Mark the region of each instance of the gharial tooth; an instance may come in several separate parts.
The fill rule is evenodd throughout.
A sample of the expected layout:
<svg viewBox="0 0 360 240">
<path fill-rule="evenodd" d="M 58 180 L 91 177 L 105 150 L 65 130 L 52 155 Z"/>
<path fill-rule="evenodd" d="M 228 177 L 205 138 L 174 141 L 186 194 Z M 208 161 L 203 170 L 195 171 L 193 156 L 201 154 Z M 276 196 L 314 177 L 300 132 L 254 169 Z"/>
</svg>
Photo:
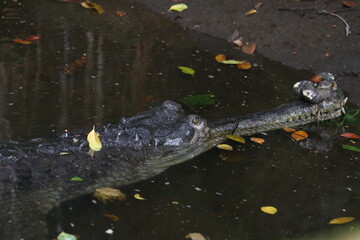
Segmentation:
<svg viewBox="0 0 360 240">
<path fill-rule="evenodd" d="M 345 109 L 344 107 L 341 107 L 341 112 L 342 110 L 343 114 L 346 114 Z"/>
<path fill-rule="evenodd" d="M 346 97 L 343 102 L 343 106 L 347 103 L 348 97 Z"/>
</svg>

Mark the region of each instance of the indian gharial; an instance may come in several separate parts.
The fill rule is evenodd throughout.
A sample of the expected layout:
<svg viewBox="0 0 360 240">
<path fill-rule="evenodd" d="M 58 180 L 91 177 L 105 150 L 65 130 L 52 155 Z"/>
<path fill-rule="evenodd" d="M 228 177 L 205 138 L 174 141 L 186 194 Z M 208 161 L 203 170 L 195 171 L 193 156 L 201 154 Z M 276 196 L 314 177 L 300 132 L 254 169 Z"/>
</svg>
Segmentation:
<svg viewBox="0 0 360 240">
<path fill-rule="evenodd" d="M 327 120 L 341 116 L 347 99 L 330 73 L 321 73 L 321 82 L 303 81 L 294 84 L 294 90 L 300 99 L 267 111 L 230 118 L 214 120 L 205 120 L 194 114 L 185 115 L 180 105 L 172 101 L 165 101 L 162 105 L 130 117 L 121 119 L 119 124 L 110 124 L 103 127 L 99 130 L 103 148 L 92 156 L 88 154 L 89 147 L 84 132 L 71 131 L 64 134 L 52 142 L 39 141 L 3 143 L 0 149 L 0 239 L 12 240 L 19 239 L 50 239 L 54 236 L 48 236 L 46 222 L 46 215 L 49 210 L 61 202 L 88 193 L 94 192 L 96 188 L 107 187 L 118 187 L 150 178 L 160 173 L 170 166 L 191 159 L 200 154 L 225 141 L 227 133 L 244 136 L 280 128 L 306 124 L 311 122 Z M 87 181 L 68 181 L 72 176 L 79 176 Z"/>
</svg>

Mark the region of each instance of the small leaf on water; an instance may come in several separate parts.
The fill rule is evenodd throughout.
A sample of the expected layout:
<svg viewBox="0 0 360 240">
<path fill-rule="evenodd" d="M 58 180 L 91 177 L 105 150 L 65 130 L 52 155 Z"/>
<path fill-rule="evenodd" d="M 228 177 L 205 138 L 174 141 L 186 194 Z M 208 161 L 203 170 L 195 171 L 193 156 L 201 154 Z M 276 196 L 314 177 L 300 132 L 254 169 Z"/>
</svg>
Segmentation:
<svg viewBox="0 0 360 240">
<path fill-rule="evenodd" d="M 231 60 L 223 60 L 225 61 L 221 61 L 221 63 L 226 64 L 232 64 L 236 65 L 237 64 L 241 64 L 242 62 L 243 61 Z"/>
<path fill-rule="evenodd" d="M 272 206 L 263 206 L 260 208 L 262 212 L 273 215 L 274 214 L 276 214 L 278 210 L 274 207 Z"/>
<path fill-rule="evenodd" d="M 62 232 L 57 236 L 57 240 L 77 240 L 77 238 L 73 235 L 68 233 Z"/>
<path fill-rule="evenodd" d="M 243 15 L 248 16 L 256 13 L 258 11 L 256 9 L 252 9 L 248 11 Z"/>
<path fill-rule="evenodd" d="M 291 135 L 292 138 L 297 141 L 300 141 L 305 139 L 308 138 L 308 134 L 304 131 L 295 131 L 297 132 L 293 132 Z"/>
<path fill-rule="evenodd" d="M 255 52 L 256 46 L 256 44 L 254 43 L 250 43 L 245 45 L 242 47 L 242 52 L 246 54 L 251 55 Z"/>
<path fill-rule="evenodd" d="M 342 224 L 350 222 L 354 220 L 356 218 L 352 217 L 338 217 L 340 218 L 335 218 L 330 220 L 328 224 Z"/>
<path fill-rule="evenodd" d="M 102 144 L 99 138 L 99 133 L 98 135 L 95 131 L 95 126 L 93 126 L 93 130 L 89 133 L 88 132 L 87 139 L 90 148 L 95 151 L 100 151 L 102 147 Z"/>
<path fill-rule="evenodd" d="M 111 214 L 106 214 L 102 215 L 112 220 L 113 221 L 118 221 L 120 218 L 118 216 Z"/>
<path fill-rule="evenodd" d="M 222 62 L 226 60 L 226 56 L 224 54 L 220 54 L 216 56 L 215 59 L 217 62 Z"/>
<path fill-rule="evenodd" d="M 69 180 L 72 181 L 83 181 L 83 179 L 79 177 L 75 176 L 76 177 L 73 177 Z"/>
<path fill-rule="evenodd" d="M 67 155 L 69 155 L 69 152 L 60 152 L 60 156 Z"/>
<path fill-rule="evenodd" d="M 84 68 L 87 62 L 87 58 L 86 56 L 82 56 L 78 58 L 74 60 L 75 61 L 71 63 L 66 65 L 64 69 L 64 72 L 67 74 L 71 75 L 78 71 L 79 71 Z"/>
<path fill-rule="evenodd" d="M 189 233 L 184 237 L 187 238 L 188 238 L 192 240 L 208 240 L 200 233 Z"/>
<path fill-rule="evenodd" d="M 360 139 L 360 136 L 352 133 L 344 133 L 340 135 L 343 137 L 355 139 Z"/>
<path fill-rule="evenodd" d="M 24 40 L 22 39 L 16 38 L 11 40 L 15 43 L 25 44 L 26 45 L 34 43 L 31 41 Z"/>
<path fill-rule="evenodd" d="M 193 76 L 195 74 L 195 70 L 191 68 L 182 66 L 178 66 L 178 67 L 183 73 L 188 74 Z"/>
<path fill-rule="evenodd" d="M 242 63 L 236 65 L 237 68 L 243 70 L 247 70 L 251 68 L 252 66 L 249 62 L 245 61 L 240 62 Z"/>
<path fill-rule="evenodd" d="M 358 5 L 354 2 L 350 1 L 343 1 L 342 4 L 347 7 L 352 8 L 356 7 Z"/>
<path fill-rule="evenodd" d="M 245 139 L 243 137 L 236 135 L 226 135 L 227 138 L 232 140 L 235 141 L 245 144 Z"/>
<path fill-rule="evenodd" d="M 126 12 L 119 10 L 118 10 L 114 13 L 117 13 L 115 14 L 121 17 L 125 16 L 126 14 Z"/>
<path fill-rule="evenodd" d="M 265 140 L 261 138 L 251 137 L 250 140 L 259 144 L 263 144 L 265 141 Z"/>
<path fill-rule="evenodd" d="M 147 200 L 139 195 L 141 194 L 136 193 L 138 194 L 134 194 L 134 198 L 140 200 Z"/>
<path fill-rule="evenodd" d="M 284 127 L 283 130 L 287 132 L 295 132 L 296 130 L 292 128 Z"/>
<path fill-rule="evenodd" d="M 176 11 L 181 12 L 187 9 L 189 7 L 185 4 L 181 3 L 180 4 L 176 4 L 171 6 L 168 11 Z"/>
<path fill-rule="evenodd" d="M 232 151 L 233 151 L 233 147 L 227 144 L 220 144 L 215 147 L 217 147 L 223 150 Z"/>
<path fill-rule="evenodd" d="M 360 152 L 360 149 L 358 147 L 350 145 L 342 145 L 342 148 L 353 151 L 358 152 Z"/>
<path fill-rule="evenodd" d="M 213 94 L 203 94 L 199 95 L 189 96 L 179 99 L 178 100 L 178 101 L 190 107 L 196 107 L 208 105 L 214 105 L 215 103 L 215 99 Z"/>
<path fill-rule="evenodd" d="M 80 4 L 83 8 L 92 9 L 96 10 L 98 14 L 103 14 L 104 12 L 103 8 L 99 5 L 88 0 L 85 0 L 85 2 L 81 2 Z"/>
</svg>

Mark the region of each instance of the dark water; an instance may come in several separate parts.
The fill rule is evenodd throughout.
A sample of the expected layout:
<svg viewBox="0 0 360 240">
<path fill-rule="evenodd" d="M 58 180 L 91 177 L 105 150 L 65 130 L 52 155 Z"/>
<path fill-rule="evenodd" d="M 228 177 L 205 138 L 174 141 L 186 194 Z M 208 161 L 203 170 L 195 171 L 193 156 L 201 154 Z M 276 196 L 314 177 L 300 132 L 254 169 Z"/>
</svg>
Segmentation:
<svg viewBox="0 0 360 240">
<path fill-rule="evenodd" d="M 225 42 L 192 32 L 188 32 L 129 1 L 110 1 L 104 4 L 106 12 L 103 16 L 84 9 L 75 4 L 28 0 L 23 8 L 18 8 L 19 16 L 14 20 L 6 19 L 1 23 L 0 66 L 0 102 L 1 140 L 56 136 L 66 129 L 116 122 L 123 116 L 128 116 L 156 105 L 167 99 L 175 100 L 188 95 L 211 93 L 217 97 L 217 105 L 195 109 L 195 112 L 206 118 L 217 118 L 264 110 L 294 99 L 291 88 L 296 81 L 311 77 L 311 72 L 294 70 L 260 57 L 246 56 Z M 337 227 L 326 224 L 330 219 L 342 216 L 360 217 L 359 199 L 360 189 L 358 182 L 360 176 L 359 155 L 342 149 L 340 145 L 349 142 L 337 138 L 327 141 L 330 151 L 317 153 L 303 148 L 292 141 L 287 133 L 278 130 L 264 135 L 257 135 L 267 141 L 262 145 L 253 143 L 248 139 L 245 145 L 231 143 L 237 151 L 227 152 L 215 149 L 192 160 L 169 169 L 164 173 L 152 179 L 121 188 L 128 196 L 126 201 L 106 205 L 95 201 L 91 195 L 65 202 L 51 211 L 48 217 L 49 232 L 52 237 L 62 230 L 80 235 L 82 239 L 183 239 L 188 232 L 200 232 L 212 239 L 258 239 L 269 240 L 294 238 L 317 232 L 327 232 Z M 224 53 L 232 58 L 249 60 L 257 66 L 248 71 L 242 71 L 230 66 L 220 65 L 213 58 L 220 53 Z M 11 39 L 22 38 L 39 33 L 41 39 L 30 45 L 14 44 Z M 265 205 L 277 206 L 279 212 L 272 216 L 260 212 L 259 208 Z M 187 66 L 196 69 L 195 77 L 182 74 L 176 66 Z M 69 74 L 65 72 L 66 66 L 74 66 L 76 59 L 81 67 L 73 67 L 74 71 Z M 119 221 L 114 222 L 102 215 L 113 214 L 120 217 Z M 142 201 L 133 198 L 136 192 L 148 200 Z M 115 10 L 126 11 L 125 17 L 117 16 Z M 359 126 L 352 126 L 346 131 L 359 132 Z M 352 230 L 355 224 L 349 223 L 344 230 Z M 111 228 L 112 234 L 105 233 Z"/>
</svg>

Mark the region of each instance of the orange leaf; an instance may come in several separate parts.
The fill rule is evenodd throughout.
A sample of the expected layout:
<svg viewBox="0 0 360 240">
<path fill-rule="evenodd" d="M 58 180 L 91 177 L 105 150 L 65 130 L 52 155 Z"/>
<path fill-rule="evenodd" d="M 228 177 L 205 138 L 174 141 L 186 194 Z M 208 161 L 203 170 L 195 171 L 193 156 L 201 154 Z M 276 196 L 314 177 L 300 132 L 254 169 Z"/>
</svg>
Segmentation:
<svg viewBox="0 0 360 240">
<path fill-rule="evenodd" d="M 236 67 L 243 70 L 247 70 L 251 68 L 252 66 L 249 62 L 243 61 L 241 63 L 236 65 Z"/>
<path fill-rule="evenodd" d="M 250 43 L 245 45 L 242 47 L 242 52 L 244 52 L 246 54 L 250 55 L 254 53 L 256 48 L 256 44 L 254 43 Z"/>
<path fill-rule="evenodd" d="M 118 221 L 120 218 L 118 216 L 110 214 L 104 214 L 104 216 L 109 218 L 113 221 Z"/>
<path fill-rule="evenodd" d="M 297 141 L 300 141 L 305 139 L 308 138 L 308 134 L 304 131 L 295 131 L 297 132 L 293 132 L 291 135 L 292 138 Z"/>
<path fill-rule="evenodd" d="M 32 44 L 32 42 L 30 41 L 25 40 L 17 38 L 11 40 L 14 41 L 12 42 L 23 44 Z"/>
<path fill-rule="evenodd" d="M 315 75 L 309 80 L 316 83 L 322 82 L 320 81 L 322 80 L 321 76 L 317 75 Z"/>
<path fill-rule="evenodd" d="M 352 133 L 344 133 L 340 135 L 343 136 L 341 137 L 356 139 L 360 139 L 360 136 Z"/>
<path fill-rule="evenodd" d="M 251 137 L 250 140 L 259 144 L 263 144 L 265 141 L 265 140 L 261 138 Z"/>
<path fill-rule="evenodd" d="M 284 127 L 283 130 L 287 132 L 295 132 L 296 130 L 292 128 Z"/>
<path fill-rule="evenodd" d="M 245 13 L 245 16 L 248 16 L 256 13 L 258 11 L 256 9 L 252 9 L 248 11 Z"/>
<path fill-rule="evenodd" d="M 220 54 L 216 56 L 215 59 L 217 62 L 221 62 L 226 60 L 226 56 L 224 54 Z"/>
<path fill-rule="evenodd" d="M 117 13 L 115 14 L 122 17 L 126 15 L 126 12 L 119 10 L 118 10 L 114 13 Z"/>
<path fill-rule="evenodd" d="M 347 7 L 352 8 L 356 7 L 357 6 L 356 3 L 355 3 L 351 1 L 343 1 L 342 4 Z"/>
</svg>

